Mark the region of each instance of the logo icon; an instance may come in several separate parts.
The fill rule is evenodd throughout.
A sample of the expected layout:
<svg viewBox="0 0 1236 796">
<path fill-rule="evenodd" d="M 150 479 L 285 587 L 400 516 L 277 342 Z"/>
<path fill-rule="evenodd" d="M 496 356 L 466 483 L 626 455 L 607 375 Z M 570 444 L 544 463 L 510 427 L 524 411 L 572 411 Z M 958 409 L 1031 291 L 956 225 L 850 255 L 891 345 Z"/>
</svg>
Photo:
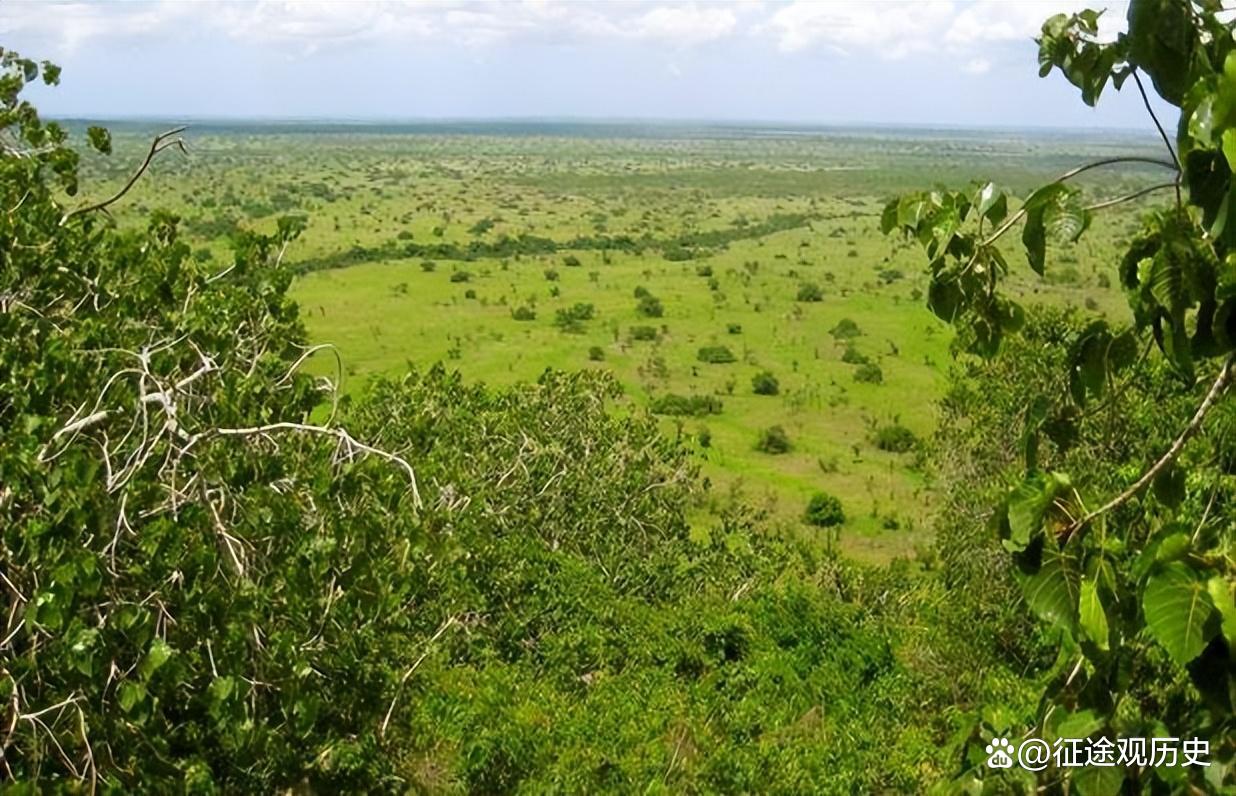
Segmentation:
<svg viewBox="0 0 1236 796">
<path fill-rule="evenodd" d="M 985 751 L 988 756 L 986 763 L 989 768 L 998 769 L 1007 769 L 1014 766 L 1013 747 L 1006 738 L 994 738 L 991 743 L 985 745 Z"/>
</svg>

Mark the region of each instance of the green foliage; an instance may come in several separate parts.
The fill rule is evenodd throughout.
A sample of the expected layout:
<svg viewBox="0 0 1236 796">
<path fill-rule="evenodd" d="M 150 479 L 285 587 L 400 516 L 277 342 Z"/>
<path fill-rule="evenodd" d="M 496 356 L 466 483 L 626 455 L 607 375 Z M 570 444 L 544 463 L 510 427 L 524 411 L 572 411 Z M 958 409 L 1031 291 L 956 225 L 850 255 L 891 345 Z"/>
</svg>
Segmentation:
<svg viewBox="0 0 1236 796">
<path fill-rule="evenodd" d="M 787 453 L 793 448 L 787 433 L 781 425 L 774 425 L 761 431 L 755 446 L 756 450 L 764 453 L 777 455 Z"/>
<path fill-rule="evenodd" d="M 524 322 L 536 320 L 536 311 L 527 305 L 522 305 L 512 310 L 511 315 L 514 320 Z"/>
<path fill-rule="evenodd" d="M 697 351 L 697 361 L 714 364 L 726 364 L 735 362 L 737 359 L 733 353 L 727 346 L 719 345 L 703 346 Z"/>
<path fill-rule="evenodd" d="M 555 314 L 554 324 L 564 332 L 575 333 L 582 333 L 585 327 L 585 323 L 594 317 L 594 306 L 589 303 L 578 302 L 569 307 L 558 309 Z"/>
<path fill-rule="evenodd" d="M 822 288 L 818 285 L 814 283 L 803 283 L 799 288 L 795 299 L 800 302 L 819 302 L 823 300 L 824 296 Z"/>
<path fill-rule="evenodd" d="M 804 514 L 804 520 L 807 524 L 817 527 L 827 528 L 843 524 L 846 521 L 842 505 L 839 499 L 829 493 L 817 492 L 810 498 Z"/>
<path fill-rule="evenodd" d="M 755 374 L 752 378 L 752 388 L 754 393 L 758 395 L 777 395 L 780 390 L 779 382 L 775 375 L 769 371 L 765 370 Z"/>
<path fill-rule="evenodd" d="M 650 411 L 655 414 L 675 416 L 703 416 L 711 414 L 720 414 L 724 408 L 722 402 L 718 397 L 707 395 L 696 395 L 686 396 L 670 393 L 654 397 L 650 404 Z"/>
<path fill-rule="evenodd" d="M 849 318 L 843 318 L 829 330 L 829 334 L 836 340 L 847 340 L 862 335 L 862 331 L 855 321 Z"/>
<path fill-rule="evenodd" d="M 1147 191 L 1087 205 L 1070 179 L 1093 168 L 1129 161 L 1161 166 L 1176 178 L 1148 189 L 1175 189 L 1173 205 L 1145 216 L 1115 270 L 1132 310 L 1132 329 L 1114 328 L 1101 318 L 1064 331 L 1049 343 L 1056 374 L 1031 382 L 1038 393 L 1010 408 L 1021 430 L 1013 460 L 1022 473 L 998 505 L 992 522 L 1011 558 L 1026 606 L 1050 632 L 1058 663 L 1044 679 L 1041 720 L 1046 731 L 1128 737 L 1161 734 L 1209 739 L 1217 757 L 1230 761 L 1236 672 L 1233 639 L 1224 633 L 1222 619 L 1236 574 L 1230 559 L 1231 525 L 1224 522 L 1203 533 L 1222 492 L 1214 458 L 1190 454 L 1186 446 L 1226 389 L 1236 357 L 1236 327 L 1233 323 L 1236 226 L 1230 224 L 1236 144 L 1236 41 L 1216 2 L 1180 0 L 1135 0 L 1128 7 L 1128 31 L 1112 43 L 1098 40 L 1098 12 L 1049 18 L 1039 39 L 1041 75 L 1058 68 L 1092 106 L 1109 81 L 1119 90 L 1131 79 L 1141 93 L 1145 74 L 1161 98 L 1182 110 L 1174 145 L 1162 128 L 1165 158 L 1114 157 L 1079 167 L 1030 193 L 1011 214 L 1008 195 L 986 182 L 961 192 L 942 189 L 900 197 L 886 204 L 881 226 L 887 232 L 898 230 L 920 243 L 930 264 L 929 308 L 956 328 L 963 349 L 993 358 L 1005 337 L 1023 326 L 1023 313 L 998 290 L 1010 267 L 999 247 L 1002 236 L 1022 221 L 1022 244 L 1032 271 L 1045 274 L 1049 239 L 1072 243 L 1088 230 L 1093 213 L 1136 199 Z M 1079 792 L 1220 792 L 1230 776 L 1204 777 L 1199 771 L 1157 769 L 1102 778 L 1093 771 L 1075 772 L 1071 779 Z M 1150 369 L 1138 351 L 1153 343 L 1178 381 Z M 1214 384 L 1199 404 L 1198 371 Z M 1114 418 L 1142 427 L 1140 438 L 1123 432 Z M 1196 404 L 1195 410 L 1176 411 L 1178 397 Z M 1059 725 L 1045 725 L 1054 712 Z"/>
<path fill-rule="evenodd" d="M 664 310 L 661 301 L 648 293 L 639 298 L 637 305 L 637 312 L 644 317 L 656 318 L 662 317 Z"/>
<path fill-rule="evenodd" d="M 873 442 L 878 449 L 885 451 L 897 453 L 904 453 L 913 450 L 918 444 L 918 439 L 912 431 L 899 423 L 892 423 L 887 425 L 883 425 L 878 428 L 873 436 Z"/>
<path fill-rule="evenodd" d="M 879 365 L 870 361 L 865 361 L 855 369 L 853 376 L 854 380 L 859 383 L 880 384 L 883 382 L 883 372 Z"/>
<path fill-rule="evenodd" d="M 644 325 L 638 325 L 630 327 L 629 334 L 631 339 L 637 341 L 654 341 L 658 339 L 659 335 L 657 328 L 652 326 Z"/>
</svg>

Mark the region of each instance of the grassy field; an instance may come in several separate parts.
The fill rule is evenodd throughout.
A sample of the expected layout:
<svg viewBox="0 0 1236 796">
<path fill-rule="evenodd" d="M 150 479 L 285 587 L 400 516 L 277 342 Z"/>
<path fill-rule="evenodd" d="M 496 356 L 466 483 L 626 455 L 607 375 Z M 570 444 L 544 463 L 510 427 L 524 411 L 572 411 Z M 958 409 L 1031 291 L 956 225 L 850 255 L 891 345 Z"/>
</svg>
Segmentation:
<svg viewBox="0 0 1236 796">
<path fill-rule="evenodd" d="M 875 562 L 910 554 L 927 539 L 932 493 L 914 447 L 885 451 L 875 444 L 881 429 L 902 427 L 921 440 L 932 434 L 935 406 L 951 363 L 950 332 L 923 307 L 921 262 L 912 246 L 880 236 L 877 221 L 883 201 L 901 190 L 986 177 L 1023 192 L 1083 160 L 1155 146 L 1149 136 L 981 131 L 771 129 L 705 126 L 508 124 L 445 126 L 198 126 L 189 160 L 161 162 L 131 208 L 136 219 L 148 203 L 177 208 L 201 258 L 225 259 L 226 236 L 241 225 L 269 225 L 276 214 L 304 210 L 313 222 L 286 257 L 305 272 L 293 289 L 313 339 L 335 344 L 344 364 L 344 390 L 360 389 L 367 375 L 442 362 L 471 379 L 497 383 L 534 379 L 545 369 L 606 368 L 617 374 L 633 406 L 665 410 L 666 395 L 696 398 L 704 414 L 665 414 L 665 433 L 688 435 L 711 487 L 698 509 L 700 525 L 739 495 L 763 508 L 789 532 L 815 535 L 799 519 L 810 496 L 821 489 L 840 498 L 847 517 L 839 543 L 851 555 Z M 1016 287 L 1024 300 L 1117 309 L 1124 300 L 1096 271 L 1127 231 L 1099 223 L 1080 245 L 1056 251 L 1048 280 L 1022 277 Z M 1155 175 L 1135 169 L 1092 176 L 1083 185 L 1098 199 L 1149 183 Z M 765 430 L 780 426 L 791 447 L 779 454 L 756 448 Z M 779 382 L 776 395 L 755 394 L 752 378 L 767 370 Z M 136 124 L 119 135 L 121 151 L 136 151 L 146 131 Z M 733 362 L 701 362 L 701 348 L 727 348 Z M 119 181 L 124 157 L 89 164 Z M 334 359 L 320 356 L 309 367 L 333 374 Z"/>
</svg>

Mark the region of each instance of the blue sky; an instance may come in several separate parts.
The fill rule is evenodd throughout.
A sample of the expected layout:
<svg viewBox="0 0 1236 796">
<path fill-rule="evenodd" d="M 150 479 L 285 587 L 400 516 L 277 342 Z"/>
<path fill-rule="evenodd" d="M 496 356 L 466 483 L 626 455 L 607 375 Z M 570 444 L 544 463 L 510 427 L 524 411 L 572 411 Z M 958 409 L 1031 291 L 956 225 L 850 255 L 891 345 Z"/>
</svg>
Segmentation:
<svg viewBox="0 0 1236 796">
<path fill-rule="evenodd" d="M 99 2 L 0 0 L 0 45 L 64 66 L 62 87 L 35 95 L 42 112 L 59 116 L 188 118 L 229 117 L 388 119 L 533 117 L 624 118 L 948 125 L 1142 127 L 1148 122 L 1133 87 L 1105 95 L 1098 109 L 1087 109 L 1060 75 L 1039 80 L 1033 38 L 1045 16 L 1089 5 L 1071 0 L 783 0 L 779 2 L 582 2 L 578 0 L 510 0 L 506 2 L 308 2 L 205 2 L 186 0 Z M 1124 3 L 1093 3 L 1106 7 L 1104 36 L 1123 27 Z"/>
</svg>

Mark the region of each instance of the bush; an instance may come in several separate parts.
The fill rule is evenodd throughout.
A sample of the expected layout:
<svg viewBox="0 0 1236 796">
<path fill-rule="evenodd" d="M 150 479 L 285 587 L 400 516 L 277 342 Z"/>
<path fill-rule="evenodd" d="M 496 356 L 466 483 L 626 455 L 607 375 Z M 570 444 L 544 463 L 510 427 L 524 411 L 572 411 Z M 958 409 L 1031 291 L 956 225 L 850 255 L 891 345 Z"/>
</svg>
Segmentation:
<svg viewBox="0 0 1236 796">
<path fill-rule="evenodd" d="M 557 270 L 553 268 L 546 268 L 543 273 L 546 280 L 551 282 L 559 280 L 559 274 Z"/>
<path fill-rule="evenodd" d="M 600 346 L 590 346 L 588 354 L 590 361 L 603 361 L 605 358 L 605 352 Z"/>
<path fill-rule="evenodd" d="M 695 270 L 696 275 L 702 277 L 711 277 L 713 274 L 712 266 L 704 264 L 705 265 L 698 265 Z"/>
<path fill-rule="evenodd" d="M 878 428 L 873 440 L 876 447 L 881 450 L 890 452 L 903 453 L 910 451 L 918 444 L 918 439 L 911 430 L 899 424 L 895 423 Z"/>
<path fill-rule="evenodd" d="M 652 295 L 646 287 L 642 286 L 637 286 L 633 292 L 633 297 L 639 300 Z"/>
<path fill-rule="evenodd" d="M 658 337 L 658 331 L 655 327 L 646 325 L 637 325 L 630 328 L 629 332 L 631 340 L 642 341 L 655 341 Z"/>
<path fill-rule="evenodd" d="M 582 264 L 579 258 L 575 255 L 571 254 L 563 258 L 563 265 L 567 267 L 580 267 Z"/>
<path fill-rule="evenodd" d="M 523 305 L 512 310 L 511 314 L 513 319 L 517 321 L 534 321 L 536 318 L 536 312 L 529 306 Z"/>
<path fill-rule="evenodd" d="M 804 513 L 804 521 L 810 525 L 823 528 L 833 527 L 845 523 L 845 517 L 842 505 L 839 499 L 832 495 L 824 492 L 817 492 L 810 499 Z"/>
<path fill-rule="evenodd" d="M 812 283 L 803 283 L 799 288 L 797 293 L 796 300 L 800 302 L 819 302 L 823 300 L 824 296 L 823 290 L 816 284 Z"/>
<path fill-rule="evenodd" d="M 779 394 L 779 382 L 775 375 L 769 371 L 765 370 L 754 375 L 752 379 L 753 392 L 758 395 L 763 395 L 771 396 Z"/>
<path fill-rule="evenodd" d="M 471 281 L 471 273 L 465 270 L 453 271 L 450 277 L 450 281 L 453 283 L 463 283 Z"/>
<path fill-rule="evenodd" d="M 829 334 L 836 340 L 844 340 L 859 336 L 863 333 L 855 321 L 848 318 L 844 318 L 831 328 Z"/>
<path fill-rule="evenodd" d="M 685 396 L 671 393 L 655 397 L 650 404 L 650 410 L 655 414 L 674 416 L 702 416 L 712 414 L 721 414 L 723 407 L 721 400 L 714 396 L 702 395 Z"/>
<path fill-rule="evenodd" d="M 792 448 L 788 435 L 780 425 L 774 425 L 762 431 L 755 446 L 758 451 L 770 454 L 783 454 L 789 452 Z"/>
<path fill-rule="evenodd" d="M 727 327 L 727 333 L 733 335 L 738 335 L 742 333 L 743 329 L 742 324 L 738 323 L 728 323 L 726 329 Z"/>
<path fill-rule="evenodd" d="M 736 358 L 732 351 L 728 347 L 721 345 L 714 345 L 702 347 L 698 350 L 697 355 L 698 361 L 714 364 L 723 364 L 735 362 Z"/>
<path fill-rule="evenodd" d="M 642 316 L 657 318 L 662 317 L 663 313 L 663 306 L 660 300 L 651 295 L 645 295 L 639 299 L 637 306 L 637 310 Z"/>
<path fill-rule="evenodd" d="M 564 331 L 574 333 L 579 333 L 583 331 L 585 322 L 592 319 L 594 314 L 594 306 L 589 303 L 577 303 L 570 307 L 557 310 L 555 316 L 555 325 Z"/>
<path fill-rule="evenodd" d="M 870 363 L 869 357 L 862 353 L 853 345 L 849 344 L 844 351 L 841 358 L 842 362 L 849 364 L 862 365 Z"/>
<path fill-rule="evenodd" d="M 883 382 L 883 375 L 882 370 L 879 365 L 873 362 L 867 362 L 857 367 L 853 375 L 854 381 L 862 383 L 879 384 Z"/>
<path fill-rule="evenodd" d="M 424 260 L 420 262 L 420 267 L 422 271 L 428 273 L 436 271 L 436 263 L 431 260 Z"/>
</svg>

